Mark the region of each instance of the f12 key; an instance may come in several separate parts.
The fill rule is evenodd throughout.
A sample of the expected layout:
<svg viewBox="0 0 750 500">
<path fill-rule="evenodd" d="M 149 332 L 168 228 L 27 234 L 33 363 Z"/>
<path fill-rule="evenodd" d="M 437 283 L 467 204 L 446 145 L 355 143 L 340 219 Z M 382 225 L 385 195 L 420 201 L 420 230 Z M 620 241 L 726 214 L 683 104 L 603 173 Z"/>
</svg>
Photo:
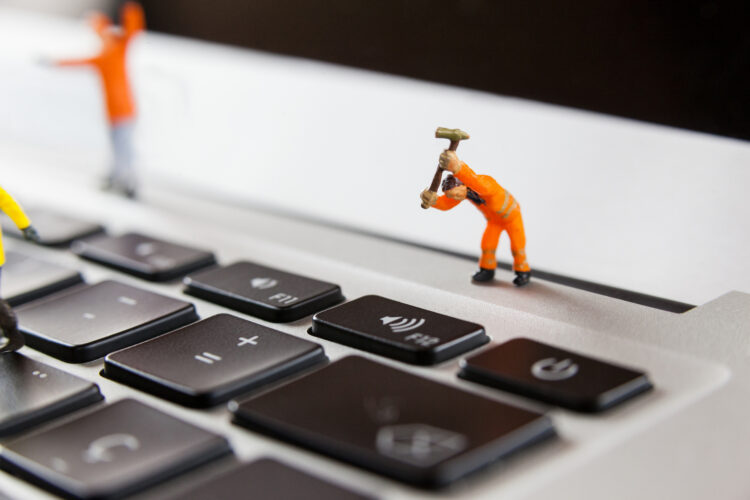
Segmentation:
<svg viewBox="0 0 750 500">
<path fill-rule="evenodd" d="M 413 306 L 375 295 L 368 295 L 317 314 L 313 317 L 313 326 L 308 332 L 312 335 L 409 363 L 421 365 L 434 365 L 489 342 L 484 328 L 480 325 Z"/>
</svg>

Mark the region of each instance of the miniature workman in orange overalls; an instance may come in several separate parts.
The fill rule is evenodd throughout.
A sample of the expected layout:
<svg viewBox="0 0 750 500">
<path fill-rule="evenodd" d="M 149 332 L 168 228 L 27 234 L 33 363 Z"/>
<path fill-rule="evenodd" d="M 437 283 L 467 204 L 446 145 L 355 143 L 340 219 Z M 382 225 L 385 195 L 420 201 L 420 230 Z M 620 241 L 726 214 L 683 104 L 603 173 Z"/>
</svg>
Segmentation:
<svg viewBox="0 0 750 500">
<path fill-rule="evenodd" d="M 530 281 L 531 273 L 526 259 L 524 230 L 520 208 L 512 195 L 502 187 L 490 176 L 476 174 L 464 163 L 459 160 L 455 152 L 447 150 L 440 155 L 439 164 L 441 168 L 453 173 L 443 180 L 442 187 L 444 195 L 438 198 L 436 193 L 426 190 L 422 192 L 421 199 L 425 204 L 441 210 L 451 209 L 467 198 L 481 211 L 487 220 L 487 225 L 481 243 L 482 254 L 479 263 L 479 271 L 474 274 L 472 280 L 479 282 L 485 282 L 493 279 L 497 265 L 495 254 L 501 232 L 506 230 L 510 239 L 511 249 L 514 260 L 513 268 L 516 274 L 513 283 L 517 286 L 524 286 Z"/>
<path fill-rule="evenodd" d="M 133 153 L 132 140 L 136 110 L 127 74 L 126 61 L 127 49 L 133 37 L 144 29 L 144 16 L 141 6 L 134 2 L 126 2 L 121 10 L 122 29 L 114 26 L 106 15 L 97 12 L 90 19 L 90 24 L 102 40 L 102 49 L 98 55 L 92 58 L 57 61 L 57 66 L 72 66 L 89 65 L 94 67 L 99 74 L 102 83 L 110 129 L 114 160 L 112 168 L 105 184 L 106 188 L 131 197 L 135 195 L 137 183 L 133 165 Z"/>
<path fill-rule="evenodd" d="M 0 353 L 11 352 L 18 349 L 24 345 L 24 341 L 23 337 L 17 328 L 16 318 L 9 304 L 0 298 Z M 20 206 L 1 186 L 0 189 L 0 212 L 6 213 L 21 231 L 26 239 L 37 242 L 39 241 L 39 237 L 36 231 L 31 224 L 29 219 Z M 5 257 L 2 245 L 2 235 L 0 230 L 0 274 L 1 276 L 2 267 L 5 262 Z"/>
</svg>

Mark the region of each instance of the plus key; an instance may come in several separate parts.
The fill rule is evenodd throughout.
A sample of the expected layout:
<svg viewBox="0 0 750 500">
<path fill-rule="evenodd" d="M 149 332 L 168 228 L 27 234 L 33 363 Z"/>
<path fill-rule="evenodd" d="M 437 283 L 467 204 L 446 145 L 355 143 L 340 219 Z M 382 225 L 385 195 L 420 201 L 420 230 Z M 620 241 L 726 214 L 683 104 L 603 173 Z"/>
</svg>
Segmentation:
<svg viewBox="0 0 750 500">
<path fill-rule="evenodd" d="M 104 376 L 175 402 L 192 407 L 210 407 L 326 360 L 322 347 L 314 343 L 226 314 L 218 314 L 162 336 L 110 355 L 105 360 Z"/>
</svg>

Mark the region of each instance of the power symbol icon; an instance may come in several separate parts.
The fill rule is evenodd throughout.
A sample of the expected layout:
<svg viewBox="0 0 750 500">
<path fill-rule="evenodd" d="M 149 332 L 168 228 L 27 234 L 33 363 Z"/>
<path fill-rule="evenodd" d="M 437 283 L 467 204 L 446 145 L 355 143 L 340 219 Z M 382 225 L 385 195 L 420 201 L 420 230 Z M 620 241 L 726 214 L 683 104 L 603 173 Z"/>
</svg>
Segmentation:
<svg viewBox="0 0 750 500">
<path fill-rule="evenodd" d="M 573 377 L 578 373 L 579 367 L 572 360 L 568 358 L 561 360 L 554 358 L 545 358 L 534 363 L 531 368 L 532 374 L 538 379 L 548 381 L 561 381 Z"/>
</svg>

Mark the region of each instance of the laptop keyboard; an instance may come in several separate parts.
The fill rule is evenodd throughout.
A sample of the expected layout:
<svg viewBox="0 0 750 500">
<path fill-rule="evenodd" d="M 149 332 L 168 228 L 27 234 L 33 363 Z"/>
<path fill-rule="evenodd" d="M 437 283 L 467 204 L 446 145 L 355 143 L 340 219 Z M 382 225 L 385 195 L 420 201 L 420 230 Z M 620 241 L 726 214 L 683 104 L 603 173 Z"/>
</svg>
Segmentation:
<svg viewBox="0 0 750 500">
<path fill-rule="evenodd" d="M 550 453 L 559 439 L 550 403 L 580 411 L 601 411 L 643 393 L 652 386 L 647 374 L 639 368 L 628 368 L 527 339 L 490 346 L 484 326 L 450 307 L 429 309 L 389 297 L 382 287 L 344 301 L 348 283 L 327 281 L 325 275 L 312 277 L 248 260 L 218 267 L 214 253 L 132 232 L 116 237 L 99 234 L 72 243 L 73 254 L 114 271 L 104 273 L 109 279 L 84 284 L 67 248 L 39 251 L 27 243 L 18 243 L 8 255 L 3 286 L 15 307 L 28 345 L 22 352 L 1 357 L 0 434 L 3 438 L 0 468 L 51 494 L 79 498 L 116 498 L 132 495 L 160 498 L 202 498 L 221 491 L 220 498 L 244 497 L 241 485 L 254 478 L 261 498 L 324 498 L 375 498 L 384 493 L 366 488 L 370 475 L 425 490 L 486 482 L 482 469 L 505 473 L 493 463 L 519 454 L 532 457 Z M 365 481 L 346 481 L 351 474 L 329 475 L 300 467 L 316 455 L 366 471 L 354 476 Z M 103 401 L 99 386 L 117 385 L 116 397 Z M 62 370 L 38 361 L 39 353 L 63 361 Z M 65 215 L 66 227 L 93 229 Z M 88 378 L 97 369 L 96 382 L 74 375 L 78 363 Z M 198 316 L 195 303 L 212 314 Z M 231 421 L 234 431 L 214 423 Z M 454 382 L 439 380 L 448 370 Z M 272 327 L 277 324 L 290 324 L 285 331 Z"/>
</svg>

